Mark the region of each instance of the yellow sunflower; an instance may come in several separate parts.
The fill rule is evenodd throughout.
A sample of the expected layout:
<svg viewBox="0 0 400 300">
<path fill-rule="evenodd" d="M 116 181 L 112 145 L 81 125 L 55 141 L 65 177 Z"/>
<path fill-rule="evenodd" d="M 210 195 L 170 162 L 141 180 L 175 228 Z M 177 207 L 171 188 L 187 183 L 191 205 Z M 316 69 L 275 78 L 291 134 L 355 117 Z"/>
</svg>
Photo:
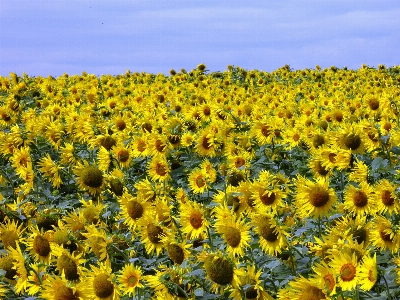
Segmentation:
<svg viewBox="0 0 400 300">
<path fill-rule="evenodd" d="M 40 166 L 39 170 L 41 171 L 52 184 L 54 188 L 59 188 L 62 182 L 60 175 L 60 170 L 63 168 L 58 166 L 53 161 L 48 153 L 46 156 L 42 158 L 38 164 L 38 166 Z"/>
<path fill-rule="evenodd" d="M 337 197 L 333 189 L 329 187 L 329 181 L 323 177 L 317 178 L 314 182 L 300 176 L 298 176 L 295 181 L 296 187 L 296 194 L 295 198 L 296 202 L 296 207 L 298 208 L 300 216 L 304 217 L 307 216 L 316 217 L 327 216 L 333 207 L 337 200 Z"/>
<path fill-rule="evenodd" d="M 28 247 L 25 249 L 30 252 L 36 262 L 38 261 L 46 263 L 50 262 L 52 254 L 52 247 L 48 237 L 43 232 L 43 230 L 39 230 L 37 226 L 33 226 L 29 228 L 29 232 L 30 230 L 29 236 L 24 243 Z"/>
<path fill-rule="evenodd" d="M 88 299 L 91 295 L 87 286 L 87 282 L 73 283 L 68 283 L 62 275 L 61 277 L 55 276 L 48 276 L 44 282 L 41 290 L 40 297 L 46 300 L 80 299 Z M 102 298 L 96 298 L 99 299 L 104 299 Z"/>
<path fill-rule="evenodd" d="M 395 192 L 397 188 L 393 184 L 386 179 L 382 179 L 381 181 L 377 182 L 374 186 L 374 192 L 372 196 L 374 205 L 378 213 L 383 214 L 387 212 L 391 215 L 392 214 L 398 214 L 400 210 L 400 202 Z"/>
<path fill-rule="evenodd" d="M 15 220 L 11 220 L 7 219 L 1 224 L 0 225 L 0 239 L 3 243 L 4 249 L 8 249 L 8 247 L 10 247 L 15 248 L 17 244 L 21 237 L 22 233 L 25 229 L 22 223 L 18 225 L 18 224 Z"/>
<path fill-rule="evenodd" d="M 145 216 L 151 209 L 151 204 L 141 197 L 139 196 L 134 197 L 125 191 L 121 197 L 117 200 L 120 204 L 121 212 L 121 216 L 124 220 L 124 223 L 129 226 L 130 230 L 135 230 L 137 227 L 142 225 Z"/>
<path fill-rule="evenodd" d="M 283 248 L 287 246 L 287 241 L 286 237 L 288 234 L 284 229 L 284 228 L 278 225 L 272 216 L 266 215 L 256 214 L 252 216 L 253 223 L 255 226 L 255 231 L 259 236 L 260 240 L 259 243 L 263 251 L 268 254 L 274 256 L 281 252 Z"/>
<path fill-rule="evenodd" d="M 336 276 L 337 276 L 334 270 L 334 269 L 329 266 L 323 261 L 320 263 L 315 264 L 312 268 L 315 273 L 313 276 L 314 281 L 315 281 L 319 282 L 318 286 L 320 287 L 324 287 L 324 292 L 328 295 L 332 295 L 336 294 L 336 286 L 337 288 L 336 280 Z"/>
<path fill-rule="evenodd" d="M 88 287 L 89 291 L 89 298 L 96 300 L 119 300 L 120 290 L 116 282 L 116 277 L 110 266 L 110 262 L 106 261 L 105 263 L 99 263 L 98 267 L 91 265 L 91 272 L 88 273 L 86 279 L 85 277 L 85 282 Z"/>
<path fill-rule="evenodd" d="M 373 219 L 371 229 L 371 244 L 378 248 L 382 251 L 387 249 L 394 253 L 399 251 L 400 245 L 400 235 L 396 231 L 393 225 L 390 220 L 382 216 L 377 216 Z"/>
<path fill-rule="evenodd" d="M 376 256 L 376 252 L 373 257 L 366 255 L 364 257 L 361 266 L 359 267 L 357 272 L 358 282 L 362 290 L 367 291 L 371 290 L 372 288 L 375 284 L 378 278 L 378 274 Z"/>
<path fill-rule="evenodd" d="M 66 280 L 71 281 L 80 281 L 83 277 L 83 272 L 82 265 L 87 261 L 82 258 L 83 253 L 77 254 L 73 253 L 71 254 L 69 250 L 63 248 L 55 244 L 53 252 L 56 259 L 56 268 L 60 273 L 64 275 Z"/>
<path fill-rule="evenodd" d="M 149 214 L 144 217 L 143 224 L 140 228 L 141 234 L 141 240 L 145 247 L 147 253 L 151 255 L 156 251 L 156 255 L 160 255 L 164 248 L 162 241 L 163 238 L 168 235 L 167 229 L 159 224 L 156 214 L 154 216 Z"/>
<path fill-rule="evenodd" d="M 78 177 L 77 183 L 82 190 L 86 190 L 92 195 L 100 194 L 105 184 L 103 173 L 99 168 L 93 165 L 89 165 L 89 163 L 85 160 L 83 164 L 79 162 L 77 164 L 74 168 L 74 172 Z"/>
<path fill-rule="evenodd" d="M 229 254 L 233 257 L 237 256 L 244 257 L 244 249 L 249 246 L 251 238 L 249 231 L 250 231 L 250 226 L 246 223 L 245 219 L 240 218 L 240 217 L 235 220 L 235 216 L 231 214 L 229 217 L 225 217 L 221 220 L 217 219 L 215 227 L 216 228 L 216 232 L 222 235 L 227 246 L 227 250 Z"/>
<path fill-rule="evenodd" d="M 184 204 L 180 204 L 180 219 L 182 227 L 182 232 L 186 234 L 188 239 L 197 239 L 202 235 L 206 235 L 207 229 L 211 226 L 204 214 L 204 209 L 199 203 L 188 201 Z"/>
<path fill-rule="evenodd" d="M 125 264 L 121 271 L 121 275 L 117 275 L 118 281 L 120 284 L 121 288 L 124 292 L 123 291 L 122 295 L 126 295 L 133 296 L 136 288 L 143 288 L 143 286 L 140 281 L 142 280 L 142 272 L 141 267 L 136 267 L 132 264 Z"/>
<path fill-rule="evenodd" d="M 151 161 L 149 162 L 148 167 L 148 173 L 150 177 L 151 177 L 153 181 L 166 181 L 171 178 L 170 175 L 170 167 L 167 160 L 165 158 L 161 157 L 153 157 Z"/>
<path fill-rule="evenodd" d="M 187 294 L 184 288 L 182 277 L 182 272 L 180 269 L 168 268 L 163 266 L 159 266 L 161 270 L 156 270 L 156 273 L 153 275 L 149 275 L 145 276 L 145 280 L 150 288 L 154 290 L 154 294 L 156 300 L 179 300 L 188 299 Z"/>
<path fill-rule="evenodd" d="M 198 154 L 202 156 L 213 157 L 216 155 L 216 150 L 217 146 L 215 142 L 215 135 L 213 131 L 209 130 L 204 130 L 197 139 L 197 143 L 195 147 Z"/>
<path fill-rule="evenodd" d="M 194 194 L 201 194 L 205 192 L 208 187 L 207 183 L 208 177 L 207 173 L 204 170 L 200 169 L 195 169 L 189 174 L 188 178 L 189 186 Z"/>
<path fill-rule="evenodd" d="M 285 298 L 281 293 L 279 299 L 287 299 L 296 300 L 311 299 L 320 300 L 325 299 L 329 299 L 325 293 L 323 288 L 321 288 L 320 284 L 312 279 L 307 279 L 301 276 L 289 282 L 290 289 L 288 290 L 288 294 L 289 298 Z"/>
<path fill-rule="evenodd" d="M 86 238 L 85 244 L 86 250 L 89 251 L 89 247 L 93 253 L 97 256 L 97 258 L 103 261 L 107 260 L 109 257 L 107 247 L 112 241 L 112 237 L 108 237 L 107 232 L 102 229 L 98 229 L 94 224 L 88 225 L 90 226 L 85 226 L 86 232 L 81 234 Z"/>
<path fill-rule="evenodd" d="M 27 287 L 28 281 L 28 270 L 26 269 L 26 265 L 27 263 L 18 243 L 17 242 L 15 249 L 14 248 L 10 248 L 8 249 L 9 253 L 9 258 L 10 256 L 13 260 L 13 269 L 15 269 L 16 273 L 14 278 L 18 281 L 15 285 L 15 291 L 19 294 L 25 291 Z"/>
<path fill-rule="evenodd" d="M 132 151 L 129 145 L 123 145 L 122 143 L 114 146 L 111 150 L 120 167 L 120 168 L 125 169 L 129 168 L 132 162 L 133 154 L 132 156 Z"/>
<path fill-rule="evenodd" d="M 358 283 L 358 278 L 357 274 L 359 266 L 355 253 L 351 256 L 347 254 L 339 253 L 337 255 L 333 256 L 332 260 L 330 264 L 335 272 L 338 276 L 338 285 L 342 290 L 346 291 L 350 291 L 355 289 Z"/>
<path fill-rule="evenodd" d="M 273 300 L 269 293 L 264 290 L 260 277 L 263 271 L 260 268 L 256 273 L 256 269 L 254 265 L 251 266 L 247 266 L 242 269 L 240 269 L 238 277 L 240 282 L 240 287 L 247 287 L 244 292 L 246 299 L 267 300 Z M 234 288 L 236 289 L 231 290 L 230 298 L 236 300 L 241 300 L 242 296 L 239 288 Z"/>
<path fill-rule="evenodd" d="M 345 190 L 344 195 L 344 208 L 354 215 L 365 215 L 363 214 L 371 215 L 375 214 L 375 209 L 372 205 L 373 201 L 372 200 L 372 195 L 373 189 L 369 184 L 365 182 L 361 182 L 358 188 L 351 184 L 348 184 Z"/>
<path fill-rule="evenodd" d="M 222 293 L 223 291 L 233 287 L 237 289 L 240 283 L 239 276 L 241 272 L 238 269 L 235 263 L 229 258 L 225 256 L 220 252 L 211 253 L 207 253 L 203 252 L 199 257 L 199 260 L 204 262 L 204 268 L 206 272 L 207 279 L 211 281 L 212 285 L 211 290 Z"/>
</svg>

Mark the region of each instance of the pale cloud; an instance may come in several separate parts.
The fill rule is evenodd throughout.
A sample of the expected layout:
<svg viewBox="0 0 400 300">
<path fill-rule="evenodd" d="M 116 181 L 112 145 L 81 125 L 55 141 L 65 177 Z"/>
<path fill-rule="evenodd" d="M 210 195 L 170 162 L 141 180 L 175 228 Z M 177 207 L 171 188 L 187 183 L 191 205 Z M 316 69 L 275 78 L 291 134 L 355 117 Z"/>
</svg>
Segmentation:
<svg viewBox="0 0 400 300">
<path fill-rule="evenodd" d="M 21 5 L 9 0 L 0 2 L 0 75 L 7 75 L 12 71 L 19 73 L 24 71 L 31 75 L 47 74 L 80 73 L 84 70 L 96 74 L 108 73 L 113 74 L 123 73 L 125 70 L 168 73 L 171 68 L 178 70 L 182 68 L 190 69 L 203 62 L 211 71 L 224 70 L 228 64 L 238 65 L 244 68 L 271 71 L 285 64 L 289 64 L 294 68 L 314 68 L 317 63 L 324 67 L 333 65 L 357 68 L 363 63 L 375 66 L 380 63 L 388 65 L 399 64 L 397 53 L 400 45 L 400 24 L 398 18 L 400 14 L 400 1 L 374 1 L 218 1 L 74 1 L 28 1 Z"/>
</svg>

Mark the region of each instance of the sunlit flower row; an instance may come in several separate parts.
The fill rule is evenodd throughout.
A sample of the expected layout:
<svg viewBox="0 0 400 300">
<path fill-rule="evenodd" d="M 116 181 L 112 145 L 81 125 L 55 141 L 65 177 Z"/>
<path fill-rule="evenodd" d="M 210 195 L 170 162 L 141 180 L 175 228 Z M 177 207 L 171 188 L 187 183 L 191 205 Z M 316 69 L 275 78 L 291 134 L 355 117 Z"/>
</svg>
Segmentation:
<svg viewBox="0 0 400 300">
<path fill-rule="evenodd" d="M 0 297 L 51 299 L 188 299 L 359 299 L 368 297 L 400 298 L 400 199 L 399 175 L 400 133 L 400 67 L 374 69 L 364 65 L 358 70 L 332 68 L 322 69 L 291 70 L 288 65 L 270 73 L 230 66 L 223 72 L 209 72 L 204 64 L 189 72 L 171 70 L 170 75 L 127 72 L 123 75 L 63 75 L 56 78 L 11 74 L 0 79 Z"/>
</svg>

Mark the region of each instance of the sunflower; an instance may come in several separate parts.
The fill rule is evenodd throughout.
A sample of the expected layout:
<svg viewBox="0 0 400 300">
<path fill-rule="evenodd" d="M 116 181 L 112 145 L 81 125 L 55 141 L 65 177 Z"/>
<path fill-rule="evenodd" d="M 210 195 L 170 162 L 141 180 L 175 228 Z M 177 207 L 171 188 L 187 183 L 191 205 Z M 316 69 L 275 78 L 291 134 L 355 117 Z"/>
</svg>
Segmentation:
<svg viewBox="0 0 400 300">
<path fill-rule="evenodd" d="M 25 174 L 31 170 L 32 170 L 32 160 L 30 154 L 30 148 L 28 147 L 22 147 L 19 149 L 15 149 L 13 154 L 10 160 L 14 168 L 16 173 L 22 178 L 25 179 Z"/>
<path fill-rule="evenodd" d="M 256 268 L 253 264 L 252 266 L 247 266 L 243 269 L 240 269 L 238 278 L 240 282 L 241 287 L 248 287 L 244 291 L 245 299 L 264 300 L 273 300 L 269 293 L 264 290 L 261 279 L 260 278 L 263 270 L 259 269 L 256 273 Z M 230 299 L 241 300 L 242 296 L 239 289 L 235 289 L 231 290 Z"/>
<path fill-rule="evenodd" d="M 109 257 L 107 247 L 112 241 L 112 237 L 108 237 L 106 231 L 102 229 L 98 229 L 94 224 L 88 226 L 84 226 L 87 232 L 81 234 L 86 238 L 86 252 L 90 248 L 92 252 L 96 255 L 96 257 L 102 261 L 106 261 Z"/>
<path fill-rule="evenodd" d="M 103 147 L 99 147 L 98 150 L 97 157 L 97 161 L 99 169 L 100 170 L 104 172 L 106 172 L 109 170 L 111 163 L 111 155 L 109 151 L 105 148 Z"/>
<path fill-rule="evenodd" d="M 365 182 L 361 182 L 358 188 L 351 184 L 348 184 L 345 190 L 344 195 L 344 208 L 354 215 L 375 214 L 375 210 L 372 205 L 372 194 L 373 190 L 371 186 Z"/>
<path fill-rule="evenodd" d="M 193 246 L 191 245 L 193 244 L 189 244 L 184 240 L 180 242 L 170 237 L 167 236 L 163 237 L 162 242 L 167 251 L 168 255 L 169 258 L 177 265 L 181 265 L 184 261 L 190 257 L 190 253 L 188 249 Z"/>
<path fill-rule="evenodd" d="M 66 280 L 71 281 L 80 281 L 83 277 L 83 273 L 82 266 L 87 260 L 82 258 L 83 253 L 77 254 L 70 254 L 70 251 L 59 246 L 55 244 L 53 252 L 56 259 L 56 268 L 60 273 L 64 275 Z"/>
<path fill-rule="evenodd" d="M 290 289 L 288 289 L 287 295 L 291 297 L 287 299 L 295 300 L 299 300 L 308 299 L 317 300 L 330 299 L 324 292 L 324 288 L 321 288 L 320 283 L 316 282 L 312 279 L 307 279 L 301 276 L 289 282 Z M 285 299 L 284 295 L 280 294 L 279 299 Z"/>
<path fill-rule="evenodd" d="M 24 255 L 21 250 L 19 244 L 20 243 L 17 243 L 15 249 L 14 248 L 10 248 L 8 249 L 9 253 L 9 258 L 10 256 L 13 260 L 13 269 L 15 269 L 16 273 L 14 277 L 17 281 L 15 285 L 15 291 L 19 294 L 25 291 L 27 287 L 28 281 L 28 271 L 26 268 L 26 261 Z"/>
<path fill-rule="evenodd" d="M 143 158 L 149 155 L 148 138 L 145 136 L 136 136 L 133 141 L 131 145 L 132 149 L 132 155 L 135 159 L 136 158 L 140 157 Z"/>
<path fill-rule="evenodd" d="M 145 216 L 151 209 L 151 204 L 141 197 L 139 196 L 134 197 L 125 191 L 121 197 L 117 200 L 120 204 L 121 212 L 121 216 L 124 220 L 124 222 L 131 230 L 135 230 L 139 226 L 141 226 Z"/>
<path fill-rule="evenodd" d="M 323 177 L 328 178 L 333 174 L 332 169 L 326 168 L 322 165 L 322 161 L 319 157 L 315 156 L 312 156 L 309 161 L 309 163 L 308 165 L 315 177 Z"/>
<path fill-rule="evenodd" d="M 328 215 L 330 211 L 335 203 L 337 199 L 336 195 L 333 189 L 329 188 L 329 181 L 323 177 L 317 178 L 314 182 L 304 178 L 299 175 L 295 181 L 296 187 L 296 197 L 295 195 L 296 204 L 295 204 L 298 209 L 301 216 L 306 216 L 319 217 Z"/>
<path fill-rule="evenodd" d="M 4 223 L 0 224 L 0 239 L 3 243 L 4 249 L 8 249 L 8 247 L 10 247 L 15 248 L 17 244 L 21 237 L 22 233 L 25 229 L 22 223 L 18 225 L 18 223 L 14 220 L 10 221 L 12 220 L 7 219 Z"/>
<path fill-rule="evenodd" d="M 49 276 L 45 280 L 41 289 L 40 297 L 46 300 L 67 300 L 88 299 L 91 295 L 87 286 L 87 282 L 75 283 L 68 283 L 62 275 L 61 277 L 55 276 Z M 96 298 L 99 299 L 104 299 L 102 298 Z"/>
<path fill-rule="evenodd" d="M 83 190 L 87 190 L 92 195 L 100 194 L 104 186 L 105 182 L 104 178 L 103 173 L 99 168 L 93 165 L 89 165 L 89 163 L 85 160 L 83 164 L 79 162 L 77 164 L 74 168 L 74 172 L 78 177 L 77 183 L 78 181 L 79 187 Z"/>
<path fill-rule="evenodd" d="M 164 158 L 168 155 L 169 151 L 173 148 L 166 137 L 160 134 L 153 134 L 148 137 L 148 144 L 149 154 L 154 157 Z"/>
<path fill-rule="evenodd" d="M 350 174 L 349 175 L 349 181 L 353 181 L 358 183 L 365 182 L 367 181 L 368 173 L 368 167 L 363 161 L 356 158 L 356 162 L 355 162 Z"/>
<path fill-rule="evenodd" d="M 383 214 L 387 212 L 391 215 L 392 214 L 398 214 L 400 210 L 400 203 L 398 198 L 395 192 L 397 188 L 393 184 L 386 179 L 382 179 L 374 185 L 374 192 L 372 196 L 374 205 L 378 213 Z"/>
<path fill-rule="evenodd" d="M 210 161 L 206 159 L 200 164 L 200 168 L 205 171 L 205 172 L 207 175 L 207 180 L 209 183 L 213 183 L 216 181 L 217 177 L 217 172 Z"/>
<path fill-rule="evenodd" d="M 372 288 L 375 284 L 378 278 L 378 274 L 376 256 L 376 252 L 373 257 L 366 255 L 364 257 L 361 266 L 359 267 L 357 272 L 358 282 L 362 290 L 367 291 L 371 290 Z"/>
<path fill-rule="evenodd" d="M 246 223 L 245 219 L 237 218 L 239 219 L 235 220 L 235 216 L 231 214 L 230 216 L 226 217 L 221 220 L 217 218 L 216 225 L 215 223 L 216 232 L 222 235 L 227 246 L 227 250 L 229 254 L 233 257 L 237 256 L 244 257 L 244 249 L 249 246 L 249 243 L 251 239 L 250 232 L 249 234 L 250 226 Z"/>
<path fill-rule="evenodd" d="M 77 159 L 75 155 L 75 149 L 73 143 L 68 143 L 66 142 L 64 146 L 60 148 L 60 162 L 61 164 L 75 166 L 77 162 Z"/>
<path fill-rule="evenodd" d="M 31 264 L 29 267 L 29 274 L 26 281 L 26 287 L 25 289 L 29 295 L 33 296 L 39 294 L 37 293 L 43 289 L 42 284 L 48 277 L 49 276 L 46 271 L 47 268 L 48 267 L 40 263 L 38 264 Z"/>
<path fill-rule="evenodd" d="M 230 287 L 238 288 L 240 282 L 239 278 L 240 272 L 234 262 L 229 258 L 225 256 L 220 252 L 212 253 L 207 253 L 203 252 L 199 257 L 199 260 L 204 262 L 204 268 L 206 272 L 208 280 L 210 280 L 212 284 L 211 290 L 222 292 Z"/>
<path fill-rule="evenodd" d="M 353 240 L 365 248 L 369 245 L 370 241 L 371 229 L 371 222 L 367 222 L 367 216 L 357 215 L 354 217 L 350 215 L 343 216 L 338 220 L 337 220 L 334 226 L 328 229 L 329 235 L 333 237 L 337 240 Z"/>
<path fill-rule="evenodd" d="M 350 291 L 355 289 L 358 282 L 358 278 L 357 274 L 359 266 L 357 260 L 355 253 L 351 256 L 347 254 L 339 253 L 333 257 L 330 264 L 334 270 L 337 275 L 338 273 L 338 285 L 342 290 L 346 291 Z"/>
<path fill-rule="evenodd" d="M 164 266 L 160 266 L 160 270 L 156 270 L 156 273 L 153 275 L 149 275 L 145 276 L 145 280 L 148 284 L 148 286 L 154 290 L 154 299 L 161 300 L 165 300 L 188 299 L 187 293 L 184 289 L 185 287 L 182 281 L 182 270 L 173 268 L 168 268 Z"/>
<path fill-rule="evenodd" d="M 283 202 L 282 200 L 285 196 L 283 192 L 279 188 L 272 185 L 267 185 L 271 183 L 263 180 L 258 180 L 253 183 L 251 189 L 253 193 L 252 195 L 253 203 L 257 211 L 261 213 L 276 213 L 277 209 L 283 206 Z"/>
<path fill-rule="evenodd" d="M 206 235 L 207 229 L 211 226 L 204 214 L 204 209 L 199 203 L 188 201 L 184 204 L 180 204 L 180 219 L 182 227 L 182 232 L 188 235 L 188 239 L 197 239 L 202 235 Z"/>
<path fill-rule="evenodd" d="M 189 186 L 193 193 L 197 194 L 201 194 L 205 192 L 208 187 L 207 183 L 208 179 L 208 175 L 207 174 L 204 170 L 197 168 L 198 169 L 194 169 L 189 175 L 188 178 Z"/>
<path fill-rule="evenodd" d="M 362 134 L 362 130 L 360 126 L 352 124 L 350 125 L 345 125 L 336 132 L 333 139 L 338 147 L 342 149 L 350 151 L 353 153 L 364 153 L 364 135 Z"/>
<path fill-rule="evenodd" d="M 111 151 L 118 163 L 121 168 L 125 169 L 129 168 L 132 162 L 132 157 L 133 157 L 131 148 L 129 145 L 117 144 L 111 150 Z"/>
<path fill-rule="evenodd" d="M 119 300 L 120 291 L 119 287 L 116 282 L 116 277 L 114 273 L 111 268 L 111 263 L 107 260 L 107 261 L 98 263 L 98 267 L 91 265 L 91 271 L 88 272 L 85 282 L 88 287 L 89 296 L 88 298 L 96 300 Z"/>
<path fill-rule="evenodd" d="M 399 244 L 400 236 L 395 230 L 394 225 L 392 225 L 391 221 L 386 218 L 382 216 L 377 216 L 373 219 L 371 229 L 371 244 L 378 248 L 382 251 L 387 249 L 394 253 L 398 251 L 400 246 Z"/>
<path fill-rule="evenodd" d="M 331 170 L 335 168 L 339 170 L 344 170 L 348 168 L 350 164 L 351 158 L 351 151 L 347 150 L 339 149 L 323 146 L 315 150 L 314 156 L 320 157 L 322 166 L 327 170 Z"/>
<path fill-rule="evenodd" d="M 26 244 L 27 248 L 26 248 L 31 254 L 36 262 L 38 261 L 46 263 L 50 262 L 52 254 L 52 247 L 48 238 L 43 232 L 43 229 L 39 230 L 37 226 L 31 226 L 29 236 L 24 243 Z"/>
<path fill-rule="evenodd" d="M 144 244 L 147 254 L 153 255 L 154 251 L 156 252 L 156 255 L 160 255 L 164 248 L 163 246 L 162 239 L 166 236 L 168 236 L 166 228 L 160 225 L 155 214 L 155 216 L 150 215 L 146 215 L 140 228 L 141 234 L 140 232 L 142 243 Z"/>
<path fill-rule="evenodd" d="M 334 270 L 323 261 L 320 263 L 315 264 L 312 268 L 315 273 L 313 276 L 313 281 L 318 282 L 318 286 L 320 287 L 324 287 L 324 292 L 328 295 L 332 295 L 336 294 L 336 274 Z"/>
<path fill-rule="evenodd" d="M 143 286 L 140 282 L 142 278 L 142 272 L 141 267 L 136 267 L 132 264 L 131 263 L 129 264 L 125 264 L 121 271 L 121 275 L 117 275 L 118 281 L 119 282 L 122 289 L 124 291 L 122 295 L 126 295 L 133 296 L 136 288 L 143 288 Z"/>
<path fill-rule="evenodd" d="M 96 224 L 100 222 L 100 215 L 101 211 L 106 207 L 104 205 L 100 203 L 96 205 L 96 204 L 93 203 L 93 200 L 86 201 L 83 199 L 81 199 L 80 202 L 83 206 L 79 208 L 78 213 L 78 214 L 82 216 L 85 221 L 86 222 L 90 224 Z"/>
<path fill-rule="evenodd" d="M 153 181 L 166 181 L 171 178 L 170 177 L 170 168 L 168 162 L 165 158 L 156 156 L 152 158 L 148 165 L 148 173 L 150 177 L 151 177 Z"/>
<path fill-rule="evenodd" d="M 259 245 L 260 244 L 262 250 L 269 255 L 274 256 L 281 252 L 283 248 L 287 246 L 287 241 L 286 237 L 288 234 L 284 229 L 284 228 L 278 225 L 275 220 L 272 216 L 268 215 L 255 214 L 252 217 L 253 224 L 256 226 L 255 231 L 260 237 Z"/>
<path fill-rule="evenodd" d="M 272 120 L 272 118 L 266 117 L 263 118 L 263 119 L 255 121 L 250 131 L 250 135 L 254 137 L 257 141 L 260 146 L 272 143 L 273 139 L 275 136 L 274 132 L 274 128 Z"/>
<path fill-rule="evenodd" d="M 201 156 L 213 157 L 216 155 L 216 151 L 217 145 L 215 142 L 215 134 L 212 130 L 208 129 L 209 130 L 205 129 L 200 135 L 197 139 L 196 150 L 197 153 Z"/>
<path fill-rule="evenodd" d="M 60 175 L 60 170 L 63 168 L 58 166 L 57 165 L 51 158 L 49 154 L 46 155 L 46 156 L 42 158 L 38 164 L 39 168 L 39 169 L 47 178 L 52 183 L 53 187 L 58 188 L 59 188 L 62 182 Z"/>
<path fill-rule="evenodd" d="M 194 144 L 195 140 L 195 138 L 191 132 L 186 132 L 182 135 L 181 139 L 181 143 L 180 143 L 182 147 L 188 148 Z"/>
</svg>

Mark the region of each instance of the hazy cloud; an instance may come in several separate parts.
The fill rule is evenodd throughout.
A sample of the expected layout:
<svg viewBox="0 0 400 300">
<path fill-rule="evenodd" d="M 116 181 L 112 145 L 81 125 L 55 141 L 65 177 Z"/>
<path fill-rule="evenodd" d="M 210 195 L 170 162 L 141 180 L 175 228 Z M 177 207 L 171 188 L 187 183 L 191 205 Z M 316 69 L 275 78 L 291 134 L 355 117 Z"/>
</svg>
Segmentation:
<svg viewBox="0 0 400 300">
<path fill-rule="evenodd" d="M 170 69 L 193 68 L 203 61 L 211 71 L 224 70 L 228 64 L 238 65 L 244 68 L 271 71 L 287 63 L 294 68 L 314 68 L 316 64 L 326 67 L 332 65 L 359 68 L 363 62 L 375 66 L 380 63 L 388 65 L 399 64 L 398 50 L 400 45 L 400 2 L 396 1 L 257 1 L 107 1 L 20 1 L 2 0 L 0 4 L 0 75 L 8 75 L 10 71 L 20 73 L 25 72 L 30 75 L 60 75 L 65 72 L 75 74 L 84 71 L 96 74 L 120 74 L 126 70 L 167 73 Z"/>
</svg>

